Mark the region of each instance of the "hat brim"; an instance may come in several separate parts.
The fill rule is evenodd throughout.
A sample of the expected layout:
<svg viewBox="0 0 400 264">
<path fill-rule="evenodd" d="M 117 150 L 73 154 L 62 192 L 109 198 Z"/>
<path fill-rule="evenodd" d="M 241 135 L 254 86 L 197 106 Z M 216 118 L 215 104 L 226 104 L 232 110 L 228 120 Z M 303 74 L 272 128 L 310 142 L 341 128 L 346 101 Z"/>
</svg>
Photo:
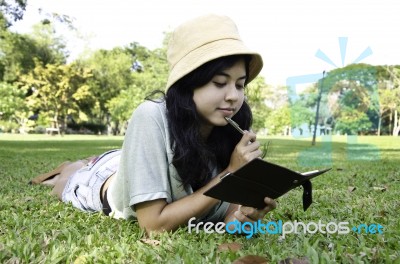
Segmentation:
<svg viewBox="0 0 400 264">
<path fill-rule="evenodd" d="M 252 58 L 249 64 L 249 74 L 247 83 L 251 82 L 260 72 L 263 66 L 263 60 L 259 54 L 248 49 L 241 40 L 233 39 L 223 39 L 209 43 L 208 43 L 190 52 L 180 60 L 170 72 L 166 88 L 167 89 L 177 81 L 200 66 L 210 61 L 221 57 L 233 55 L 251 55 Z"/>
</svg>

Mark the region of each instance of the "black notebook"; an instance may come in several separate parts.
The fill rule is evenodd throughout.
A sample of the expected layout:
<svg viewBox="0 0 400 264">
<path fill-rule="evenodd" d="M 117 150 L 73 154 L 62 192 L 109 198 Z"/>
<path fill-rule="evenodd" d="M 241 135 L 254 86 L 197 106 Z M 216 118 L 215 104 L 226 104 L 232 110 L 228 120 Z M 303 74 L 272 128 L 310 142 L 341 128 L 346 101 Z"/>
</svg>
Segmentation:
<svg viewBox="0 0 400 264">
<path fill-rule="evenodd" d="M 256 208 L 265 208 L 264 197 L 268 197 L 275 199 L 281 196 L 291 190 L 299 186 L 303 186 L 303 207 L 304 211 L 312 204 L 312 188 L 310 179 L 322 174 L 330 170 L 330 168 L 321 170 L 316 170 L 303 173 L 299 173 L 289 169 L 261 159 L 255 159 L 250 162 L 236 171 L 228 174 L 221 177 L 221 181 L 204 193 L 205 195 L 228 202 Z"/>
</svg>

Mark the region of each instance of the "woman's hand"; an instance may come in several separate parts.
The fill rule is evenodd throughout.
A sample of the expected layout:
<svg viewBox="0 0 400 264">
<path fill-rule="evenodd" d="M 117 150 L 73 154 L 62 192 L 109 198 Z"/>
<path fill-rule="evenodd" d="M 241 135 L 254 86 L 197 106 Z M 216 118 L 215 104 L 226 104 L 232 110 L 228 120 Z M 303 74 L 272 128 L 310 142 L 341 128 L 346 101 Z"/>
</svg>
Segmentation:
<svg viewBox="0 0 400 264">
<path fill-rule="evenodd" d="M 276 204 L 275 200 L 272 199 L 265 196 L 264 201 L 266 205 L 263 209 L 257 209 L 252 207 L 248 207 L 239 205 L 236 211 L 234 211 L 233 215 L 238 221 L 243 222 L 254 222 L 263 219 L 267 213 L 275 209 L 277 205 Z"/>
<path fill-rule="evenodd" d="M 276 200 L 270 199 L 272 198 L 265 197 L 264 200 L 266 206 L 265 207 L 261 209 L 257 209 L 252 207 L 248 207 L 240 205 L 235 204 L 231 204 L 229 208 L 224 222 L 227 223 L 232 222 L 236 220 L 243 223 L 246 222 L 255 222 L 259 220 L 262 220 L 268 212 L 270 212 L 275 209 L 277 205 L 275 201 Z"/>
<path fill-rule="evenodd" d="M 236 146 L 231 156 L 230 162 L 227 169 L 230 173 L 231 172 L 235 171 L 252 160 L 261 156 L 263 152 L 259 149 L 260 143 L 256 139 L 256 134 L 252 132 L 246 131 L 242 138 Z"/>
</svg>

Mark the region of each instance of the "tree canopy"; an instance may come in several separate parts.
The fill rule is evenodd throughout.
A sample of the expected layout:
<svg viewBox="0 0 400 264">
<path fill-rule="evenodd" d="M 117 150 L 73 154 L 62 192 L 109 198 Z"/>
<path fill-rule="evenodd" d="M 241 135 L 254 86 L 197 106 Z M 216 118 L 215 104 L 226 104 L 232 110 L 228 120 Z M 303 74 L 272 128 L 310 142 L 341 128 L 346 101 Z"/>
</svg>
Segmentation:
<svg viewBox="0 0 400 264">
<path fill-rule="evenodd" d="M 14 22 L 22 19 L 27 4 L 27 0 L 1 0 L 0 3 L 0 23 L 1 23 L 3 27 L 9 27 Z"/>
<path fill-rule="evenodd" d="M 16 124 L 27 131 L 39 126 L 59 126 L 65 131 L 87 128 L 96 126 L 99 133 L 107 133 L 121 134 L 134 109 L 154 90 L 164 90 L 168 73 L 166 49 L 170 33 L 166 33 L 161 48 L 150 50 L 133 40 L 129 45 L 108 50 L 103 49 L 91 51 L 71 60 L 65 39 L 57 31 L 54 25 L 59 22 L 66 24 L 70 30 L 75 30 L 71 18 L 58 14 L 52 14 L 35 26 L 31 34 L 20 34 L 10 31 L 8 25 L 22 17 L 26 1 L 1 1 L 0 8 L 0 40 L 0 128 Z M 283 134 L 288 135 L 297 130 L 303 135 L 311 132 L 315 117 L 318 94 L 322 94 L 318 126 L 330 133 L 351 134 L 387 134 L 398 135 L 400 131 L 400 118 L 398 114 L 400 107 L 400 65 L 383 65 L 353 64 L 327 72 L 326 76 L 305 89 L 294 98 L 289 97 L 289 87 L 268 85 L 262 76 L 257 77 L 245 90 L 247 100 L 253 111 L 253 130 L 270 134 Z"/>
</svg>

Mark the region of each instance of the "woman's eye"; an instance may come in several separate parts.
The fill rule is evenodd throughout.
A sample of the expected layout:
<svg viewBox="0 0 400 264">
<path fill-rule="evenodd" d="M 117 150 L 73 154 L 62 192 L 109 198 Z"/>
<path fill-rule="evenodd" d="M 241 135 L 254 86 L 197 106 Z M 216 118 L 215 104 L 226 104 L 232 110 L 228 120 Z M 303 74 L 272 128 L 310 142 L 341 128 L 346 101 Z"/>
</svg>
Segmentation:
<svg viewBox="0 0 400 264">
<path fill-rule="evenodd" d="M 225 83 L 215 82 L 214 83 L 217 87 L 221 87 L 220 88 L 225 86 Z"/>
<path fill-rule="evenodd" d="M 238 84 L 236 85 L 237 89 L 243 89 L 246 87 L 242 84 Z"/>
</svg>

